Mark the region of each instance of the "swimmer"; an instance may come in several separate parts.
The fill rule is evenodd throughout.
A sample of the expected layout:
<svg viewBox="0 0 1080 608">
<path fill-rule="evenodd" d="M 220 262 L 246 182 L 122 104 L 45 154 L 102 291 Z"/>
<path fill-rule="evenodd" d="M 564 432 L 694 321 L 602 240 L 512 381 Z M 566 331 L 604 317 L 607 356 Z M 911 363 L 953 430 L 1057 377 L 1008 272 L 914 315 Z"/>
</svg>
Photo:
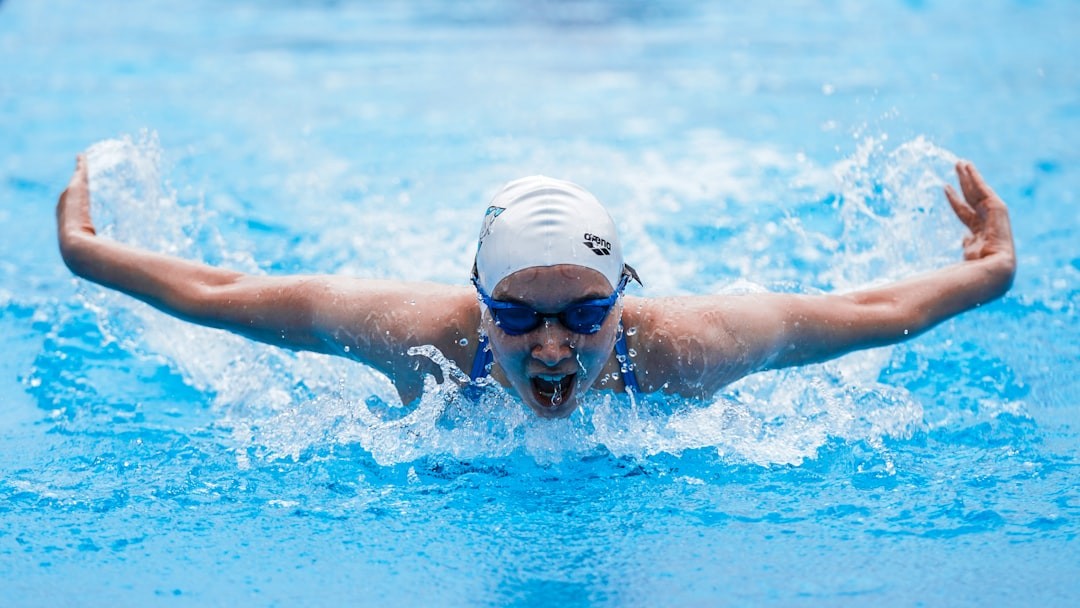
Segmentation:
<svg viewBox="0 0 1080 608">
<path fill-rule="evenodd" d="M 1003 296 L 1011 286 L 1017 265 L 1007 208 L 969 161 L 956 164 L 961 193 L 946 185 L 945 198 L 970 232 L 963 242 L 963 261 L 894 283 L 844 294 L 808 295 L 769 293 L 646 298 L 623 294 L 638 274 L 625 262 L 614 222 L 596 198 L 576 184 L 540 176 L 514 180 L 497 193 L 484 216 L 470 286 L 326 276 L 257 276 L 138 249 L 97 235 L 92 221 L 86 159 L 80 154 L 73 177 L 57 205 L 59 247 L 65 263 L 76 275 L 129 295 L 184 320 L 229 331 L 281 347 L 348 357 L 386 374 L 406 405 L 421 397 L 426 373 L 445 380 L 432 360 L 408 352 L 414 346 L 433 345 L 474 380 L 490 376 L 543 418 L 569 417 L 589 390 L 628 391 L 708 398 L 724 386 L 750 373 L 824 361 L 857 350 L 892 344 L 916 336 L 948 318 Z"/>
</svg>

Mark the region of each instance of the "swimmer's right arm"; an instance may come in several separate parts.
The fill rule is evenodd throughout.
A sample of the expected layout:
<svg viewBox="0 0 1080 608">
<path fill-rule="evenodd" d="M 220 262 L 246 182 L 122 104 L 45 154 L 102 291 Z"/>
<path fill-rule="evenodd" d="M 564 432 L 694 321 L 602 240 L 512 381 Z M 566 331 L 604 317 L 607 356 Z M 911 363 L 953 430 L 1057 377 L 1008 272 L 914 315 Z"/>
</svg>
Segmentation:
<svg viewBox="0 0 1080 608">
<path fill-rule="evenodd" d="M 298 279 L 255 276 L 140 249 L 97 235 L 90 213 L 90 199 L 86 158 L 79 154 L 74 174 L 57 205 L 58 238 L 61 255 L 68 268 L 78 276 L 134 297 L 176 317 L 192 322 L 233 331 L 258 340 L 292 348 L 321 351 L 327 349 L 310 331 L 310 322 L 300 298 L 282 297 L 289 291 L 297 291 Z"/>
<path fill-rule="evenodd" d="M 80 155 L 72 179 L 57 204 L 58 240 L 64 262 L 76 275 L 139 299 L 164 312 L 187 321 L 232 332 L 281 347 L 343 356 L 372 365 L 406 388 L 418 382 L 416 359 L 406 353 L 411 345 L 436 344 L 451 358 L 466 356 L 456 352 L 458 342 L 477 327 L 475 299 L 469 289 L 425 284 L 326 276 L 267 276 L 251 275 L 136 248 L 98 235 L 90 214 L 90 198 L 86 159 Z"/>
</svg>

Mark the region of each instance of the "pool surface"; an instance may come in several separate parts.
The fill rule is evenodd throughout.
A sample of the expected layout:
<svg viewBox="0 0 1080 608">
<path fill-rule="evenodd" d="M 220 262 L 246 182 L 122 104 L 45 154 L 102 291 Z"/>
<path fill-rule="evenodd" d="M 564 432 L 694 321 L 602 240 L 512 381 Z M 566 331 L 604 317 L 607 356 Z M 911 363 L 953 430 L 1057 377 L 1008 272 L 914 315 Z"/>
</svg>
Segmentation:
<svg viewBox="0 0 1080 608">
<path fill-rule="evenodd" d="M 0 596 L 5 606 L 718 606 L 1074 606 L 1080 598 L 1080 155 L 1080 4 L 1069 1 L 818 1 L 742 3 L 614 1 L 478 2 L 155 1 L 142 3 L 9 0 L 0 3 L 0 415 Z M 857 353 L 821 365 L 751 376 L 703 402 L 597 394 L 566 421 L 540 421 L 498 390 L 476 404 L 433 382 L 417 407 L 402 408 L 385 378 L 349 361 L 289 352 L 180 322 L 71 276 L 57 253 L 53 208 L 81 150 L 89 154 L 95 216 L 103 233 L 128 243 L 256 273 L 313 272 L 465 284 L 486 200 L 509 179 L 538 172 L 580 182 L 606 202 L 619 224 L 627 259 L 645 279 L 635 295 L 849 290 L 958 261 L 963 231 L 940 192 L 957 157 L 971 158 L 1010 206 L 1020 263 L 1015 285 L 1007 296 L 901 345 Z"/>
</svg>

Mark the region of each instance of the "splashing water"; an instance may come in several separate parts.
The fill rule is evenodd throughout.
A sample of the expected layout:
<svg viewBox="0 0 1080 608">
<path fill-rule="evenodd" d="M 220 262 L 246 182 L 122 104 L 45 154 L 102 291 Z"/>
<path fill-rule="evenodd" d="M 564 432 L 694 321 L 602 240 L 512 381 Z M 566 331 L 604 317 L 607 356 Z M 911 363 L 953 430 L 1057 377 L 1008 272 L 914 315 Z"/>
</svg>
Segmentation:
<svg viewBox="0 0 1080 608">
<path fill-rule="evenodd" d="M 445 382 L 426 377 L 423 397 L 416 403 L 402 406 L 387 379 L 352 361 L 305 353 L 292 353 L 168 318 L 129 298 L 94 287 L 84 289 L 85 304 L 97 313 L 103 333 L 143 356 L 162 358 L 177 369 L 190 385 L 211 395 L 219 426 L 229 429 L 241 464 L 248 458 L 298 458 L 306 452 L 346 444 L 359 445 L 381 464 L 405 463 L 429 457 L 499 458 L 520 452 L 543 464 L 599 453 L 634 459 L 704 450 L 726 460 L 764 465 L 797 464 L 814 457 L 830 440 L 863 443 L 881 451 L 883 439 L 909 437 L 924 427 L 922 407 L 904 390 L 877 382 L 894 349 L 875 349 L 815 367 L 752 375 L 704 402 L 656 395 L 641 396 L 596 392 L 582 396 L 581 409 L 567 420 L 541 420 L 489 378 L 478 400 L 465 397 L 460 388 L 469 378 L 432 346 L 410 350 L 438 364 Z M 808 189 L 807 200 L 827 202 L 834 223 L 821 230 L 821 221 L 787 217 L 764 231 L 755 225 L 729 237 L 728 251 L 762 249 L 755 241 L 764 239 L 773 246 L 796 243 L 802 268 L 817 274 L 820 287 L 847 289 L 938 265 L 957 255 L 960 230 L 939 193 L 955 157 L 921 138 L 888 150 L 882 138 L 865 140 L 852 157 L 833 166 L 835 194 L 828 193 L 821 168 L 772 158 Z M 149 249 L 260 273 L 249 252 L 229 249 L 213 226 L 213 216 L 197 204 L 182 204 L 162 179 L 162 150 L 153 134 L 98 143 L 88 153 L 95 217 L 105 235 Z M 760 291 L 762 283 L 787 284 L 789 270 L 767 266 L 739 266 L 746 271 L 715 287 L 721 292 Z M 663 198 L 655 188 L 670 189 L 672 183 L 635 185 L 643 201 Z M 654 218 L 661 229 L 687 217 Z M 752 200 L 727 197 L 725 205 L 752 204 Z M 429 247 L 416 255 L 438 258 L 438 247 Z M 666 248 L 677 261 L 686 253 L 669 244 Z M 632 250 L 645 238 L 640 232 L 628 239 Z M 687 207 L 704 203 L 689 197 L 677 204 Z M 679 247 L 701 248 L 692 242 Z"/>
</svg>

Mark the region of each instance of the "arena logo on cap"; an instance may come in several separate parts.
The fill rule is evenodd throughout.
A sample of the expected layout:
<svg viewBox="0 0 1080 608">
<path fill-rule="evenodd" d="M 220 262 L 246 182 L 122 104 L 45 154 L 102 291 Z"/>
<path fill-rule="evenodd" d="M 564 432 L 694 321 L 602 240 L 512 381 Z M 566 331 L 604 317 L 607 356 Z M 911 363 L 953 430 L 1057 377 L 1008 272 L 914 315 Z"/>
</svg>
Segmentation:
<svg viewBox="0 0 1080 608">
<path fill-rule="evenodd" d="M 598 236 L 588 233 L 584 233 L 584 244 L 588 247 L 597 255 L 603 256 L 611 254 L 611 246 L 610 242 Z"/>
</svg>

